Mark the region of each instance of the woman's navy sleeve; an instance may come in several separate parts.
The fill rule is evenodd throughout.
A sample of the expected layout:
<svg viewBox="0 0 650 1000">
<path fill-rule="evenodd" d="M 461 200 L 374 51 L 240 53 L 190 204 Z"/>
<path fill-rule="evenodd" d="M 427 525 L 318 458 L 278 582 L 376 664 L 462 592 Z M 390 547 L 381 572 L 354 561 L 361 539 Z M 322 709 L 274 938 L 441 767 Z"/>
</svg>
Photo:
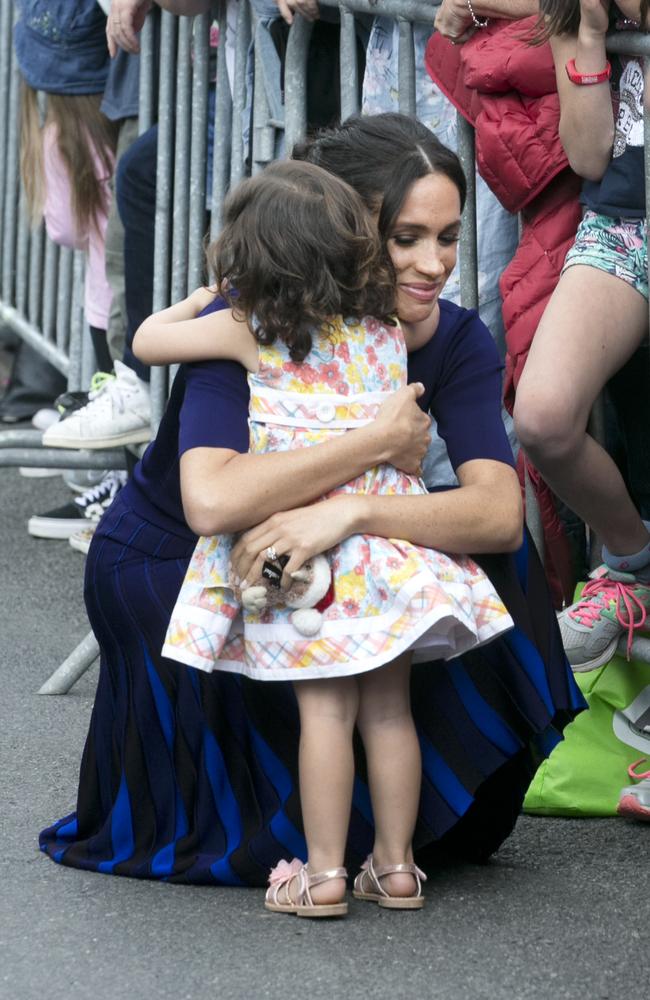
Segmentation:
<svg viewBox="0 0 650 1000">
<path fill-rule="evenodd" d="M 248 452 L 249 442 L 248 419 L 249 391 L 246 373 L 243 367 L 235 362 L 227 361 L 212 361 L 186 365 L 186 390 L 180 414 L 179 439 L 179 455 L 193 448 L 202 447 L 231 449 L 243 453 Z"/>
<path fill-rule="evenodd" d="M 447 340 L 439 378 L 431 403 L 431 411 L 438 424 L 438 432 L 445 441 L 452 466 L 455 470 L 465 462 L 477 459 L 495 460 L 513 466 L 514 459 L 502 417 L 502 363 L 490 332 L 475 312 L 457 309 L 457 326 Z"/>
</svg>

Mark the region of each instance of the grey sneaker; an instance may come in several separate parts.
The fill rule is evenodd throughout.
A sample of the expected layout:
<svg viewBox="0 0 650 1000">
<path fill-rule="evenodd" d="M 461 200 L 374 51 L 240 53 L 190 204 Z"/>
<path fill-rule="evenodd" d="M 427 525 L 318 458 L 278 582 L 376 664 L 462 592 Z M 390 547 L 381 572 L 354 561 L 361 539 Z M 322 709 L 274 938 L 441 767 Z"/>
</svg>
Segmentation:
<svg viewBox="0 0 650 1000">
<path fill-rule="evenodd" d="M 648 762 L 643 757 L 628 768 L 628 775 L 639 783 L 631 786 L 624 787 L 621 791 L 617 808 L 618 814 L 632 819 L 650 821 L 650 770 L 640 774 L 636 774 L 636 769 L 640 764 Z"/>
<path fill-rule="evenodd" d="M 628 632 L 628 658 L 634 632 L 644 627 L 650 607 L 650 586 L 633 575 L 614 571 L 602 566 L 592 574 L 593 579 L 585 586 L 580 600 L 557 616 L 566 655 L 574 672 L 586 672 L 597 668 L 608 662 L 613 656 L 622 633 Z"/>
<path fill-rule="evenodd" d="M 73 469 L 63 473 L 63 479 L 66 485 L 75 493 L 83 493 L 99 484 L 106 475 L 108 470 L 84 469 Z"/>
</svg>

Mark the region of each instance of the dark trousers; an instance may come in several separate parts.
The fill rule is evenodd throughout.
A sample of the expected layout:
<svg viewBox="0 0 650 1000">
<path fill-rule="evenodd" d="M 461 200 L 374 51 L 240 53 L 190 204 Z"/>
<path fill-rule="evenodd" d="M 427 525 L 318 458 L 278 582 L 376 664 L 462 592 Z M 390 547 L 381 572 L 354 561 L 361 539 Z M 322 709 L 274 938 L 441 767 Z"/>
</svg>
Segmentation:
<svg viewBox="0 0 650 1000">
<path fill-rule="evenodd" d="M 153 305 L 155 204 L 156 200 L 156 168 L 158 127 L 155 125 L 134 142 L 121 158 L 117 168 L 115 189 L 118 208 L 124 229 L 125 298 L 127 321 L 123 360 L 142 380 L 149 381 L 150 369 L 135 357 L 132 351 L 133 337 L 140 324 L 152 313 Z"/>
</svg>

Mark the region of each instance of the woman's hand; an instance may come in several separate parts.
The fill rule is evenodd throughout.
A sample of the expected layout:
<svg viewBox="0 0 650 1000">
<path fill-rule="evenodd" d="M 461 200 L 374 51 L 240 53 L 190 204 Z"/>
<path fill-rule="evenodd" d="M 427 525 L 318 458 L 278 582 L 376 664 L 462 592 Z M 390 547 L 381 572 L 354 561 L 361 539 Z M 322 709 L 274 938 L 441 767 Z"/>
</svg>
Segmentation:
<svg viewBox="0 0 650 1000">
<path fill-rule="evenodd" d="M 424 386 L 420 383 L 413 383 L 397 391 L 380 407 L 375 422 L 375 429 L 381 434 L 386 445 L 385 461 L 408 474 L 420 475 L 422 461 L 430 445 L 430 417 L 421 410 L 416 401 L 424 392 Z"/>
<path fill-rule="evenodd" d="M 605 36 L 609 27 L 609 18 L 610 0 L 580 0 L 581 19 L 580 24 L 580 33 L 585 33 L 591 36 Z"/>
<path fill-rule="evenodd" d="M 262 578 L 263 563 L 268 560 L 267 548 L 272 547 L 277 556 L 288 555 L 289 559 L 284 569 L 282 584 L 285 589 L 291 584 L 291 574 L 297 570 L 309 559 L 330 549 L 354 532 L 354 513 L 357 497 L 353 495 L 341 495 L 307 506 L 275 514 L 240 537 L 233 549 L 231 563 L 233 572 L 242 585 L 256 583 Z"/>
<path fill-rule="evenodd" d="M 153 4 L 152 0 L 113 0 L 107 16 L 106 31 L 108 48 L 111 59 L 115 57 L 119 48 L 130 53 L 138 53 L 140 49 L 139 35 L 147 15 Z"/>
<path fill-rule="evenodd" d="M 454 44 L 464 43 L 474 34 L 475 28 L 466 0 L 443 0 L 434 20 L 434 28 L 443 36 L 450 40 Z"/>
<path fill-rule="evenodd" d="M 307 21 L 314 21 L 320 18 L 320 12 L 317 0 L 276 0 L 280 14 L 287 24 L 292 25 L 295 13 L 300 13 Z"/>
</svg>

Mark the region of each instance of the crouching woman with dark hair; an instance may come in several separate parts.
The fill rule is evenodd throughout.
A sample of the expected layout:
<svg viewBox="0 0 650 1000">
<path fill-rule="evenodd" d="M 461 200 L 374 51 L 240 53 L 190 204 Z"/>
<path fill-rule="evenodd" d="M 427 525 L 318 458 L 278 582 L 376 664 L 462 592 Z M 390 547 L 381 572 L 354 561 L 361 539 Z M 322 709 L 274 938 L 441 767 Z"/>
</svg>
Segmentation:
<svg viewBox="0 0 650 1000">
<path fill-rule="evenodd" d="M 515 622 L 512 631 L 455 659 L 413 666 L 410 681 L 412 711 L 422 757 L 422 782 L 413 841 L 416 861 L 429 861 L 438 844 L 482 860 L 495 850 L 514 826 L 534 760 L 548 751 L 565 723 L 583 706 L 564 658 L 541 567 L 528 543 L 511 555 L 521 536 L 520 502 L 512 457 L 500 414 L 501 363 L 489 333 L 474 313 L 444 302 L 440 294 L 455 263 L 464 185 L 458 162 L 422 125 L 398 115 L 354 119 L 316 138 L 299 154 L 353 186 L 373 212 L 394 272 L 396 317 L 423 337 L 408 354 L 409 380 L 425 386 L 419 404 L 434 416 L 458 479 L 458 488 L 408 496 L 322 496 L 385 461 L 411 474 L 418 471 L 430 420 L 416 407 L 414 386 L 403 388 L 384 404 L 375 421 L 306 449 L 248 455 L 248 390 L 244 368 L 232 362 L 193 363 L 180 371 L 157 439 L 99 527 L 89 553 L 86 590 L 90 616 L 102 649 L 100 681 L 82 767 L 77 812 L 42 833 L 42 848 L 60 863 L 120 874 L 194 883 L 264 884 L 269 868 L 288 855 L 306 856 L 297 774 L 300 727 L 294 688 L 282 681 L 264 686 L 235 673 L 190 671 L 159 653 L 196 537 L 193 533 L 242 532 L 232 555 L 240 579 L 253 579 L 269 548 L 304 560 L 357 534 L 396 539 L 455 555 L 474 552 Z M 372 848 L 375 834 L 367 782 L 372 781 L 363 752 L 355 745 L 353 794 L 344 863 L 357 869 Z"/>
</svg>

